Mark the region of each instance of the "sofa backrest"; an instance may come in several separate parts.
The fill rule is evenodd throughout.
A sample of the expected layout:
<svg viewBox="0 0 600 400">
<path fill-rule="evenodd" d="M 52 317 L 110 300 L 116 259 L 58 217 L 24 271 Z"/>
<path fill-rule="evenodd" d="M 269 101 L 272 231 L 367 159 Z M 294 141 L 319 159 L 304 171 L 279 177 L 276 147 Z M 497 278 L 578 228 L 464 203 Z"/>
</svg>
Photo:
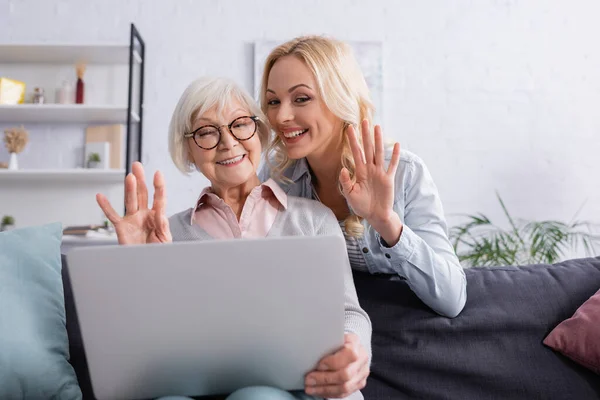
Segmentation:
<svg viewBox="0 0 600 400">
<path fill-rule="evenodd" d="M 568 261 L 554 265 L 536 265 L 520 267 L 474 268 L 466 270 L 468 299 L 465 308 L 457 318 L 450 319 L 436 315 L 415 296 L 406 283 L 383 276 L 355 273 L 355 282 L 360 302 L 371 318 L 374 330 L 372 372 L 364 392 L 366 399 L 529 399 L 600 399 L 600 377 L 558 354 L 541 343 L 547 334 L 564 319 L 571 317 L 575 310 L 600 288 L 600 257 Z"/>
</svg>

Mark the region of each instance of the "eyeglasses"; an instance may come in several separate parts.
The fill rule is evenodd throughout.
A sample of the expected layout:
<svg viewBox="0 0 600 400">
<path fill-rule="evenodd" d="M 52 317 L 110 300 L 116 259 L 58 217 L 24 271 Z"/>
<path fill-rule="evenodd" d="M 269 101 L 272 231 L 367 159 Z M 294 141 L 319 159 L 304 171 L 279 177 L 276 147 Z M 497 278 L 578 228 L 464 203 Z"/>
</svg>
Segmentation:
<svg viewBox="0 0 600 400">
<path fill-rule="evenodd" d="M 187 138 L 193 137 L 194 141 L 198 147 L 207 150 L 211 150 L 218 146 L 221 141 L 222 133 L 221 128 L 225 125 L 236 140 L 241 141 L 248 140 L 253 137 L 257 129 L 257 123 L 261 120 L 255 116 L 243 116 L 235 119 L 229 124 L 220 126 L 210 125 L 204 125 L 200 127 L 192 132 L 183 134 Z"/>
</svg>

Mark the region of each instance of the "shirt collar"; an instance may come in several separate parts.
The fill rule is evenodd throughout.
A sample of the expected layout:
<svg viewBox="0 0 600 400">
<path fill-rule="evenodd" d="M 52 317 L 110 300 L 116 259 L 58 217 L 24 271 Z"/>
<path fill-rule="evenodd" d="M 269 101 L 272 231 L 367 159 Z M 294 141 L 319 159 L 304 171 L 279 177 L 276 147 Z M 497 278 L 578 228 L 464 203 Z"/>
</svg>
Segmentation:
<svg viewBox="0 0 600 400">
<path fill-rule="evenodd" d="M 193 225 L 195 216 L 195 212 L 197 211 L 199 207 L 207 202 L 209 196 L 212 195 L 218 198 L 214 193 L 211 186 L 206 186 L 201 192 L 193 206 L 191 210 L 190 221 L 190 225 Z"/>
<path fill-rule="evenodd" d="M 269 179 L 260 186 L 264 189 L 268 188 L 282 207 L 286 210 L 288 204 L 287 199 L 287 195 L 283 189 L 272 179 Z"/>
<path fill-rule="evenodd" d="M 306 158 L 302 158 L 297 160 L 294 164 L 291 179 L 296 182 L 297 181 L 306 174 L 310 174 L 309 167 Z"/>
<path fill-rule="evenodd" d="M 260 185 L 261 194 L 267 189 L 284 209 L 287 209 L 287 195 L 279 185 L 272 179 L 268 179 L 267 181 Z M 190 225 L 194 224 L 195 213 L 203 204 L 207 203 L 209 198 L 222 202 L 223 200 L 215 194 L 211 186 L 207 186 L 202 190 L 195 203 L 190 216 Z M 256 187 L 253 191 L 257 189 Z"/>
</svg>

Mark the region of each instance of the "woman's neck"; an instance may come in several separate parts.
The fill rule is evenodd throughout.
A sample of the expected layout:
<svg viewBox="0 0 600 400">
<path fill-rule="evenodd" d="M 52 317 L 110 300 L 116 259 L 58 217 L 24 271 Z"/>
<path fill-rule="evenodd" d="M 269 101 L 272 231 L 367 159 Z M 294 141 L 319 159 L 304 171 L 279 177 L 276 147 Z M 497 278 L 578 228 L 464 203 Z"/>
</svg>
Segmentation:
<svg viewBox="0 0 600 400">
<path fill-rule="evenodd" d="M 339 190 L 339 175 L 341 168 L 341 159 L 342 149 L 341 144 L 336 150 L 336 148 L 323 151 L 318 154 L 307 156 L 307 161 L 312 172 L 314 190 L 316 191 L 319 200 L 333 211 L 339 221 L 346 218 L 350 213 L 347 203 L 345 199 Z"/>
<path fill-rule="evenodd" d="M 310 167 L 313 177 L 314 185 L 322 188 L 327 187 L 336 187 L 339 179 L 340 164 L 341 152 L 340 154 L 322 155 L 317 155 L 307 156 L 307 161 Z"/>
<path fill-rule="evenodd" d="M 248 196 L 254 188 L 260 185 L 260 181 L 257 175 L 255 175 L 244 183 L 236 186 L 223 186 L 213 185 L 211 186 L 214 193 L 218 196 L 232 209 L 236 216 L 238 221 L 239 221 L 245 202 Z"/>
<path fill-rule="evenodd" d="M 340 135 L 339 140 L 331 140 L 327 145 L 307 156 L 306 158 L 313 175 L 315 187 L 335 191 L 337 191 L 339 177 L 339 173 L 341 168 L 341 158 L 343 146 L 342 140 Z"/>
</svg>

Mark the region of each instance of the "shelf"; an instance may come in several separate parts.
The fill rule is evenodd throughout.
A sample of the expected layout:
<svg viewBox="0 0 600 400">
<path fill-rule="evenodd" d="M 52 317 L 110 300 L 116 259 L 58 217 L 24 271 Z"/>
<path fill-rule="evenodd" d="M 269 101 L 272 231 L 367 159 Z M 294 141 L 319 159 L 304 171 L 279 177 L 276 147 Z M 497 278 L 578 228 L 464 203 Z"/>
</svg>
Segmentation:
<svg viewBox="0 0 600 400">
<path fill-rule="evenodd" d="M 107 235 L 103 237 L 99 235 L 90 237 L 83 235 L 63 235 L 62 242 L 63 244 L 84 245 L 105 245 L 118 244 L 118 240 L 116 234 L 112 236 Z"/>
<path fill-rule="evenodd" d="M 127 121 L 127 107 L 111 106 L 97 106 L 82 104 L 65 105 L 61 104 L 21 104 L 17 105 L 0 105 L 0 122 L 13 123 L 37 123 L 50 122 L 73 123 L 108 123 L 125 124 Z M 136 113 L 132 113 L 132 121 L 136 123 L 139 122 L 139 117 Z"/>
<path fill-rule="evenodd" d="M 123 183 L 125 176 L 125 170 L 119 169 L 111 169 L 107 170 L 101 169 L 92 169 L 77 168 L 73 169 L 39 170 L 14 170 L 0 169 L 0 186 L 7 182 L 29 182 L 33 183 L 46 182 L 53 183 L 58 181 L 76 184 L 84 182 L 95 183 Z"/>
<path fill-rule="evenodd" d="M 37 44 L 0 44 L 0 64 L 4 63 L 17 64 L 27 63 L 44 64 L 74 64 L 80 61 L 83 61 L 89 64 L 129 64 L 129 45 L 80 45 L 58 44 L 47 44 L 39 43 Z M 134 56 L 137 63 L 141 63 L 141 56 L 135 51 Z"/>
</svg>

